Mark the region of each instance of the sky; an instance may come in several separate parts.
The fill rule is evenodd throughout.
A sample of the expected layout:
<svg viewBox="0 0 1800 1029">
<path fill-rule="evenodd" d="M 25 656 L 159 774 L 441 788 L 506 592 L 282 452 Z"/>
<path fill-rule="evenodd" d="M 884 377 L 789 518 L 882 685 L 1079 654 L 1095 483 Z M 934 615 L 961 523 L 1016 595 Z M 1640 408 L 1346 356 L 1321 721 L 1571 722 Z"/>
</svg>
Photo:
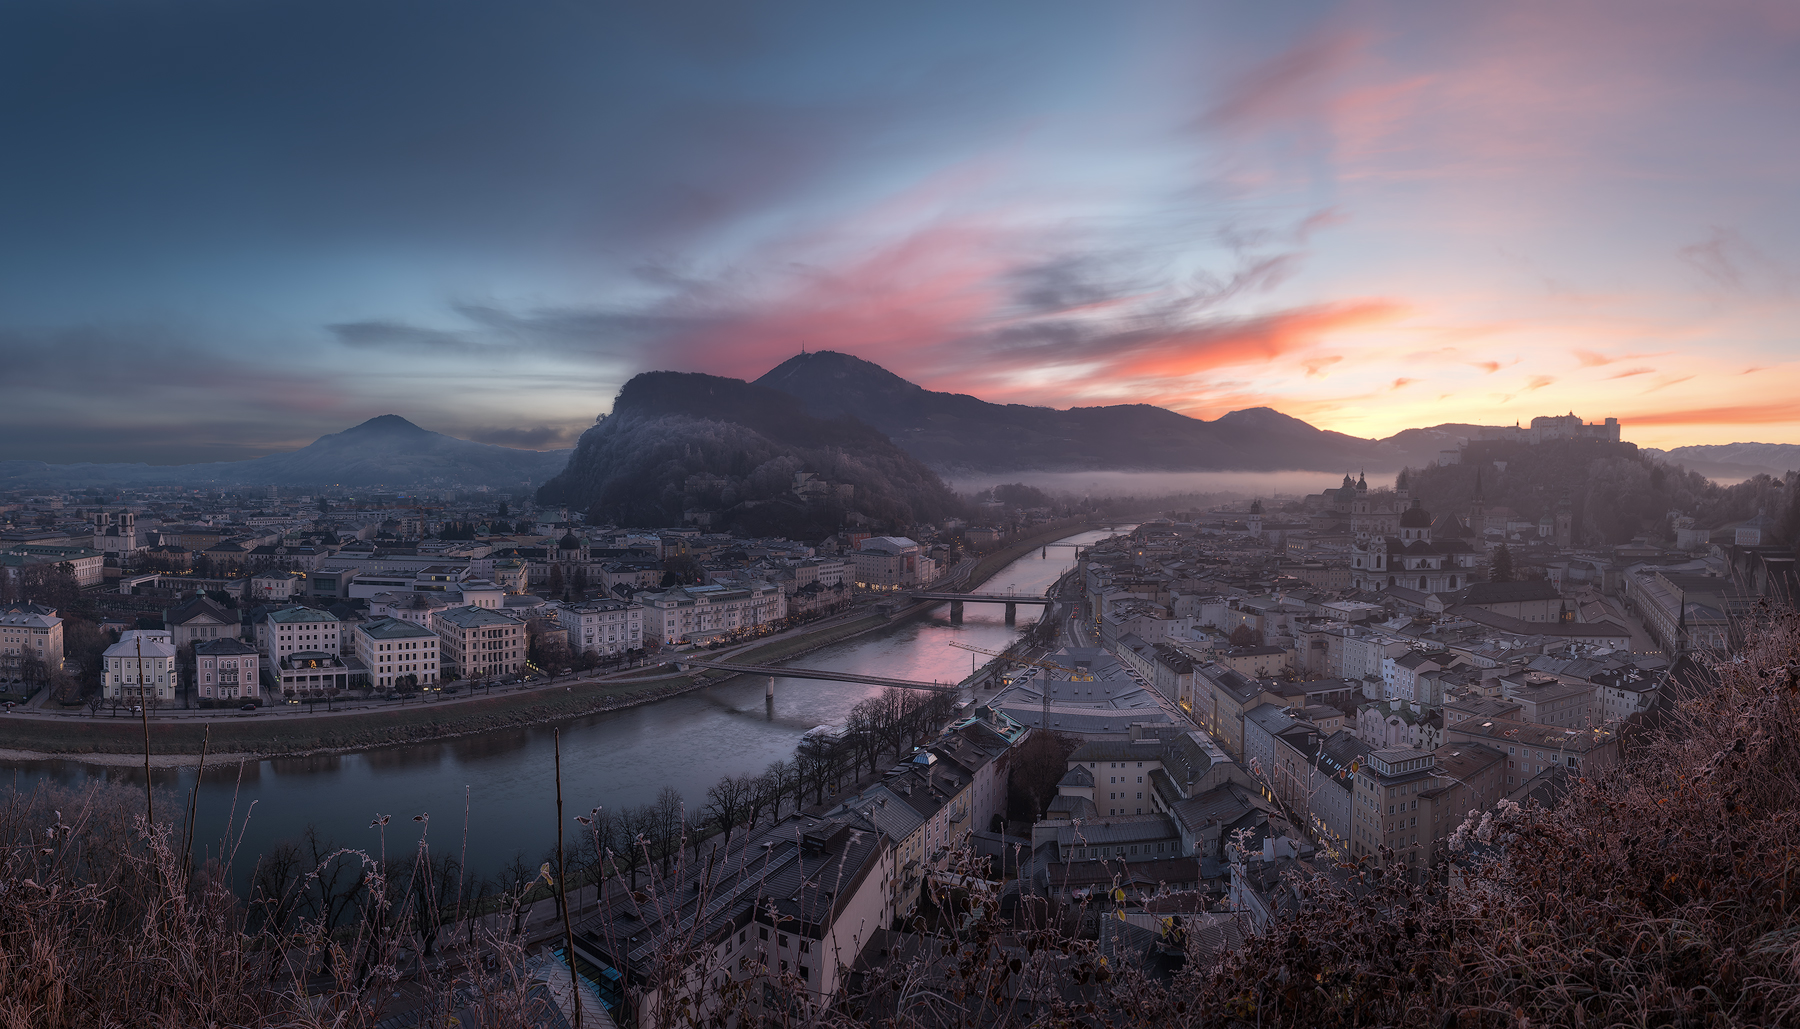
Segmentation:
<svg viewBox="0 0 1800 1029">
<path fill-rule="evenodd" d="M 634 373 L 665 368 L 753 378 L 803 349 L 851 352 L 930 388 L 1053 407 L 1148 402 L 1203 418 L 1262 405 L 1359 437 L 1448 422 L 1508 424 L 1548 413 L 1621 418 L 1626 439 L 1650 446 L 1800 439 L 1800 12 L 1792 2 L 1226 3 L 947 3 L 454 0 L 0 0 L 0 458 L 168 463 L 255 457 L 391 412 L 462 438 L 535 449 L 570 446 Z"/>
</svg>

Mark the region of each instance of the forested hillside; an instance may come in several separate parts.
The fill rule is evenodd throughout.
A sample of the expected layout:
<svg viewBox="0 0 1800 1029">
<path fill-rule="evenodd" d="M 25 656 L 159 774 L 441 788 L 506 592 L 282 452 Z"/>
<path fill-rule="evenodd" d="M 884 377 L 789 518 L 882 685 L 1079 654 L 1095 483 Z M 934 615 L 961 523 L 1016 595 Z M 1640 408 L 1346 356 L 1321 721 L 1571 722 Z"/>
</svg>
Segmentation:
<svg viewBox="0 0 1800 1029">
<path fill-rule="evenodd" d="M 566 469 L 540 490 L 540 501 L 586 509 L 593 521 L 638 525 L 679 525 L 686 510 L 715 512 L 714 527 L 737 527 L 749 532 L 809 535 L 830 532 L 859 517 L 876 529 L 902 531 L 919 521 L 935 521 L 960 510 L 960 501 L 931 470 L 890 443 L 884 434 L 851 418 L 821 419 L 804 414 L 790 396 L 738 380 L 700 374 L 657 372 L 637 376 L 622 388 L 610 416 L 583 435 Z M 805 498 L 794 493 L 798 472 L 812 472 L 829 487 Z"/>
<path fill-rule="evenodd" d="M 1576 543 L 1592 545 L 1624 543 L 1639 535 L 1663 540 L 1673 536 L 1673 518 L 1691 516 L 1697 526 L 1711 527 L 1752 518 L 1760 512 L 1775 520 L 1779 542 L 1800 542 L 1800 504 L 1795 503 L 1797 477 L 1790 475 L 1785 482 L 1764 474 L 1724 488 L 1701 476 L 1640 452 L 1632 445 L 1565 441 L 1530 446 L 1486 444 L 1471 448 L 1463 463 L 1409 471 L 1410 484 L 1431 512 L 1465 512 L 1476 497 L 1477 479 L 1487 507 L 1507 506 L 1531 521 L 1553 512 L 1566 495 L 1572 508 Z"/>
</svg>

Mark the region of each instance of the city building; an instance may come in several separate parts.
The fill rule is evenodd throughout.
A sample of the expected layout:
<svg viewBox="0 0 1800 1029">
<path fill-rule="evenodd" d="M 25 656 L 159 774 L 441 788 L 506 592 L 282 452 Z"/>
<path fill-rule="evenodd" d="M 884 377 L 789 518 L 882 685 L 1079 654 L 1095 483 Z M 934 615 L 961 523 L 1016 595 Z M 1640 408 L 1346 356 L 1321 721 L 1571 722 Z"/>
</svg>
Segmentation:
<svg viewBox="0 0 1800 1029">
<path fill-rule="evenodd" d="M 1433 772 L 1434 758 L 1432 751 L 1406 748 L 1383 748 L 1372 751 L 1354 775 L 1350 853 L 1355 858 L 1375 857 L 1385 851 L 1407 864 L 1422 868 L 1428 865 L 1433 841 L 1428 810 L 1422 844 L 1419 822 L 1419 795 L 1438 786 Z"/>
<path fill-rule="evenodd" d="M 643 626 L 645 607 L 619 600 L 604 599 L 565 605 L 556 610 L 557 623 L 568 631 L 571 650 L 609 656 L 644 647 Z"/>
<path fill-rule="evenodd" d="M 62 670 L 64 658 L 63 624 L 55 609 L 27 602 L 0 605 L 0 678 L 26 678 L 34 662 L 44 675 Z"/>
<path fill-rule="evenodd" d="M 401 685 L 431 688 L 439 682 L 439 655 L 440 637 L 430 629 L 415 622 L 391 617 L 377 619 L 357 625 L 352 631 L 357 661 L 366 669 L 372 687 L 383 690 Z"/>
<path fill-rule="evenodd" d="M 821 1007 L 838 992 L 857 955 L 894 922 L 891 883 L 896 875 L 894 843 L 887 833 L 864 831 L 843 821 L 799 817 L 771 827 L 746 844 L 755 860 L 691 862 L 663 894 L 671 901 L 660 916 L 643 920 L 628 892 L 613 892 L 610 907 L 578 923 L 574 931 L 575 952 L 596 969 L 602 999 L 620 1025 L 657 1026 L 683 1003 L 691 1005 L 687 1020 L 706 1021 L 727 982 L 748 983 L 750 1005 L 775 1004 L 777 980 L 795 982 Z M 770 1007 L 749 1012 L 759 1025 L 785 1018 L 789 1009 Z M 668 962 L 680 954 L 680 971 L 671 976 Z"/>
<path fill-rule="evenodd" d="M 288 655 L 302 652 L 339 653 L 341 624 L 338 618 L 330 612 L 312 608 L 293 606 L 270 612 L 265 618 L 265 632 L 261 634 L 268 659 L 272 667 Z"/>
<path fill-rule="evenodd" d="M 432 617 L 433 627 L 440 639 L 441 678 L 484 679 L 524 672 L 526 643 L 524 622 L 500 611 L 470 605 L 438 612 Z"/>
<path fill-rule="evenodd" d="M 1374 533 L 1359 537 L 1350 549 L 1352 582 L 1359 589 L 1374 591 L 1395 587 L 1427 593 L 1453 592 L 1467 585 L 1478 574 L 1486 558 L 1464 539 L 1433 540 L 1433 518 L 1412 498 L 1411 505 L 1398 516 L 1396 534 Z"/>
<path fill-rule="evenodd" d="M 755 582 L 739 586 L 691 586 L 638 595 L 633 602 L 642 609 L 643 631 L 647 639 L 666 645 L 685 643 L 702 643 L 782 620 L 787 616 L 786 596 L 780 588 L 767 583 Z"/>
<path fill-rule="evenodd" d="M 126 630 L 118 641 L 103 652 L 103 697 L 135 704 L 147 701 L 173 701 L 177 696 L 176 649 L 169 632 L 160 630 L 134 630 Z"/>
<path fill-rule="evenodd" d="M 255 647 L 236 638 L 215 638 L 194 642 L 196 691 L 198 697 L 207 700 L 248 700 L 261 698 L 259 653 Z"/>
<path fill-rule="evenodd" d="M 928 583 L 936 578 L 935 563 L 914 540 L 904 537 L 881 536 L 864 539 L 850 555 L 857 589 L 894 590 Z"/>
<path fill-rule="evenodd" d="M 164 628 L 170 632 L 172 641 L 178 648 L 206 640 L 240 637 L 240 620 L 234 612 L 203 594 L 196 594 L 178 605 L 163 612 Z"/>
</svg>

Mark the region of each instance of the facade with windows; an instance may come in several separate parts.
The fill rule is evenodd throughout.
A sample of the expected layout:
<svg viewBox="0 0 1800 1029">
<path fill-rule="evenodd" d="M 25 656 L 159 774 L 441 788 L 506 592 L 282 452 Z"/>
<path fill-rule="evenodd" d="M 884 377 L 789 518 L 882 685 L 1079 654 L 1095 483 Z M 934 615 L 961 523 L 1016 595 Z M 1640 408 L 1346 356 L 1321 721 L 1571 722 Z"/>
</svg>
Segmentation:
<svg viewBox="0 0 1800 1029">
<path fill-rule="evenodd" d="M 501 612 L 473 605 L 435 613 L 432 622 L 439 639 L 439 652 L 444 673 L 467 679 L 477 679 L 516 674 L 524 671 L 526 643 L 524 622 Z"/>
<path fill-rule="evenodd" d="M 1421 834 L 1419 807 L 1421 795 L 1435 789 L 1439 784 L 1434 773 L 1434 757 L 1432 751 L 1397 748 L 1374 750 L 1355 774 L 1350 849 L 1353 858 L 1374 857 L 1386 849 L 1394 859 L 1419 868 L 1428 863 L 1433 840 L 1429 805 L 1424 816 L 1426 823 Z"/>
<path fill-rule="evenodd" d="M 240 637 L 240 620 L 234 612 L 203 594 L 196 594 L 177 606 L 163 612 L 164 627 L 171 633 L 172 641 L 178 648 L 191 643 L 195 644 L 207 640 Z"/>
<path fill-rule="evenodd" d="M 255 647 L 233 637 L 199 641 L 194 644 L 196 691 L 201 699 L 221 700 L 259 699 L 260 695 L 259 654 Z"/>
<path fill-rule="evenodd" d="M 34 660 L 46 674 L 61 670 L 64 656 L 62 620 L 57 615 L 55 609 L 31 603 L 17 603 L 0 607 L 0 677 L 22 677 Z"/>
<path fill-rule="evenodd" d="M 667 645 L 685 642 L 705 642 L 785 619 L 787 613 L 786 596 L 779 587 L 763 582 L 754 582 L 739 586 L 694 586 L 638 595 L 634 602 L 642 609 L 643 631 L 646 638 Z"/>
<path fill-rule="evenodd" d="M 262 635 L 266 653 L 272 667 L 277 665 L 289 655 L 302 652 L 339 653 L 342 627 L 337 617 L 328 612 L 310 608 L 295 606 L 271 612 L 266 618 L 265 631 Z"/>
<path fill-rule="evenodd" d="M 850 556 L 858 589 L 893 590 L 930 583 L 936 576 L 936 565 L 920 545 L 909 538 L 884 536 L 864 539 Z"/>
<path fill-rule="evenodd" d="M 356 658 L 368 671 L 370 685 L 378 689 L 391 689 L 397 686 L 434 688 L 439 681 L 439 654 L 440 638 L 437 633 L 415 622 L 394 618 L 381 618 L 355 627 L 353 634 Z"/>
<path fill-rule="evenodd" d="M 171 701 L 177 697 L 176 650 L 169 632 L 162 630 L 127 630 L 103 655 L 103 695 L 108 699 L 117 699 L 130 703 L 140 703 L 144 701 Z"/>
<path fill-rule="evenodd" d="M 558 624 L 568 632 L 571 650 L 606 656 L 642 648 L 644 643 L 643 631 L 645 608 L 619 600 L 603 599 L 567 605 L 558 608 L 556 614 Z"/>
</svg>

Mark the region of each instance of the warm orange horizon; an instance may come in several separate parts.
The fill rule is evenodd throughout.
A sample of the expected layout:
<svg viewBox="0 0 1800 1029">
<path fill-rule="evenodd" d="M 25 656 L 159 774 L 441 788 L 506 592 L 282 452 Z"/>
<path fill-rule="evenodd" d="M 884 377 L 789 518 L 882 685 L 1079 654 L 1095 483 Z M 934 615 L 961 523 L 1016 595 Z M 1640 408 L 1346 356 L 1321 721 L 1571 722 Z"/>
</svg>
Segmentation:
<svg viewBox="0 0 1800 1029">
<path fill-rule="evenodd" d="M 0 356 L 13 384 L 0 418 L 0 459 L 191 461 L 255 456 L 392 411 L 463 438 L 542 449 L 570 445 L 634 373 L 665 368 L 754 378 L 801 349 L 850 352 L 931 389 L 1054 407 L 1149 402 L 1203 418 L 1260 405 L 1360 438 L 1442 423 L 1509 424 L 1552 413 L 1618 419 L 1641 446 L 1800 441 L 1800 143 L 1800 6 L 1775 0 L 1427 5 L 1372 0 L 1280 6 L 1030 3 L 738 8 L 689 21 L 654 6 L 609 12 L 604 32 L 571 8 L 446 0 L 435 7 L 431 48 L 404 10 L 321 0 L 307 5 L 179 5 L 94 19 L 67 5 L 41 4 L 6 26 L 26 44 L 0 77 L 19 98 L 0 208 Z"/>
</svg>

